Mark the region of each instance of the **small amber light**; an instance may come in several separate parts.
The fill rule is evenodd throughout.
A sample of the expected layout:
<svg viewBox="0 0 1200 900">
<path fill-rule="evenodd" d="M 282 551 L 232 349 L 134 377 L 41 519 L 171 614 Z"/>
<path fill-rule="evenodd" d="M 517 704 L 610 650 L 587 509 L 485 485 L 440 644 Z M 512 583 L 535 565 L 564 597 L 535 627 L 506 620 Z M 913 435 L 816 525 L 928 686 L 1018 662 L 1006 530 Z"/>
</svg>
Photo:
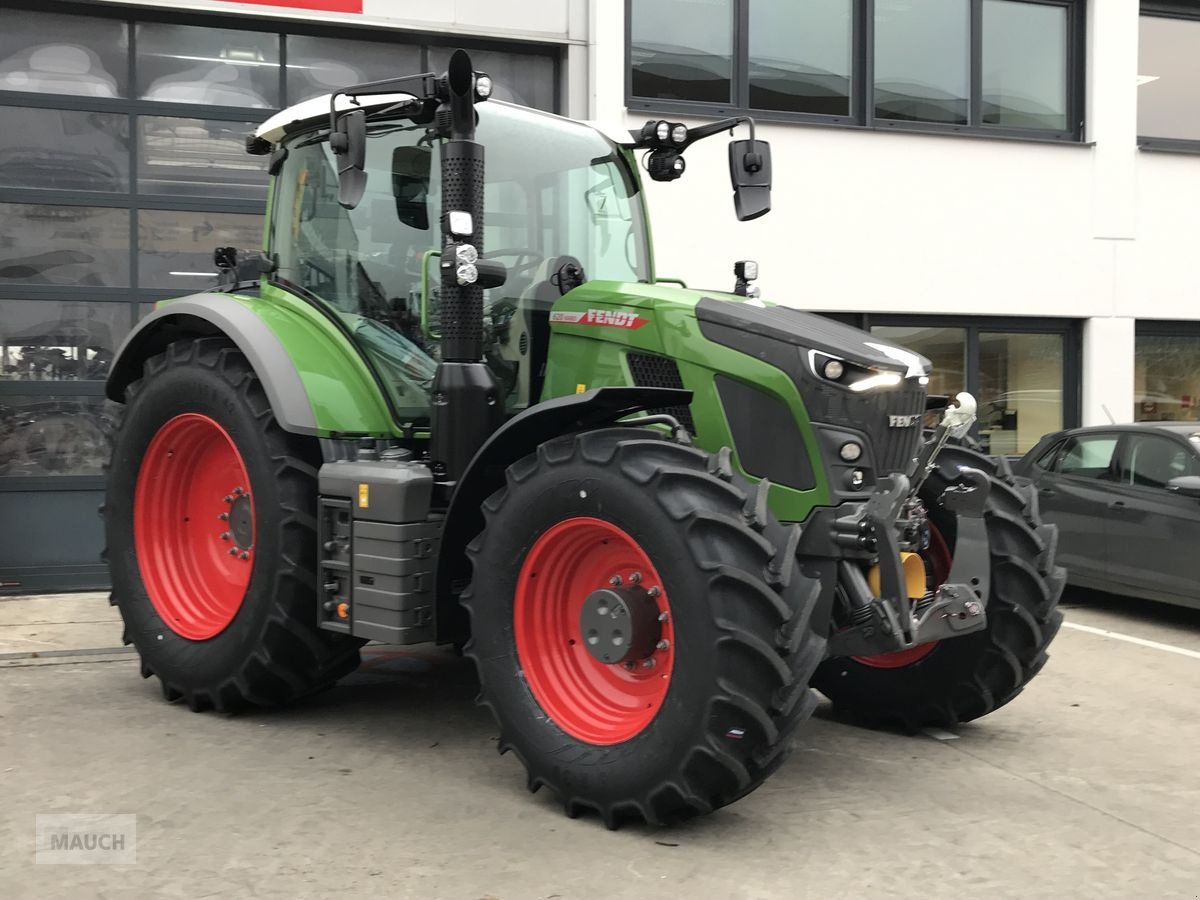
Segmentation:
<svg viewBox="0 0 1200 900">
<path fill-rule="evenodd" d="M 337 616 L 342 619 L 348 618 L 349 604 L 346 602 L 339 602 L 336 608 Z"/>
</svg>

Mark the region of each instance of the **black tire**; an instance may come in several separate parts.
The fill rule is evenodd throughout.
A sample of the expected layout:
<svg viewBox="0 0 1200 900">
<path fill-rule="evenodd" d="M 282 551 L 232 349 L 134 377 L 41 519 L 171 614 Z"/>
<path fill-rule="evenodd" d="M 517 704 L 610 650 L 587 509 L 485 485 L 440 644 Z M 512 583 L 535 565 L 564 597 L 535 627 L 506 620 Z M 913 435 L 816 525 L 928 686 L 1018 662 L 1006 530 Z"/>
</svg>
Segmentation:
<svg viewBox="0 0 1200 900">
<path fill-rule="evenodd" d="M 212 709 L 228 713 L 248 706 L 278 706 L 327 687 L 358 666 L 360 640 L 318 629 L 316 569 L 316 477 L 321 458 L 317 441 L 285 433 L 275 420 L 263 387 L 241 352 L 221 338 L 180 340 L 146 362 L 142 378 L 127 388 L 124 418 L 115 438 L 105 506 L 107 553 L 113 586 L 112 599 L 124 621 L 124 643 L 133 643 L 140 655 L 142 677 L 158 676 L 167 701 L 183 700 L 193 711 Z M 217 635 L 200 641 L 184 638 L 163 621 L 148 596 L 135 550 L 134 529 L 135 492 L 145 450 L 164 424 L 181 413 L 197 413 L 212 418 L 230 435 L 244 462 L 255 501 L 254 556 L 248 587 L 233 620 Z"/>
<path fill-rule="evenodd" d="M 920 492 L 932 520 L 953 551 L 956 533 L 956 514 L 935 503 L 960 466 L 974 467 L 990 475 L 991 487 L 984 514 L 990 545 L 991 587 L 987 608 L 988 625 L 984 630 L 941 642 L 924 658 L 899 668 L 876 668 L 845 657 L 831 658 L 820 666 L 811 684 L 832 700 L 838 711 L 863 724 L 914 731 L 931 726 L 951 726 L 984 716 L 1012 701 L 1047 662 L 1047 648 L 1060 627 L 1062 615 L 1057 606 L 1065 580 L 1065 570 L 1054 565 L 1057 527 L 1040 523 L 1035 491 L 1027 481 L 1015 479 L 1005 459 L 992 459 L 961 446 L 947 445 L 937 459 L 938 465 Z"/>
<path fill-rule="evenodd" d="M 614 428 L 556 439 L 507 469 L 507 485 L 484 503 L 485 529 L 467 549 L 476 574 L 463 602 L 471 615 L 472 637 L 465 651 L 477 664 L 482 687 L 479 702 L 491 710 L 501 731 L 500 751 L 512 750 L 528 770 L 528 789 L 551 788 L 572 818 L 587 809 L 598 813 L 611 829 L 628 820 L 664 824 L 708 812 L 749 793 L 783 762 L 795 731 L 816 705 L 807 683 L 823 656 L 828 597 L 821 581 L 802 572 L 794 554 L 799 530 L 780 525 L 766 508 L 766 484 L 757 489 L 731 471 L 728 449 L 716 456 L 633 429 Z M 624 529 L 646 551 L 672 600 L 671 614 L 677 651 L 665 702 L 643 730 L 623 742 L 601 745 L 577 739 L 552 722 L 531 691 L 517 652 L 514 623 L 515 592 L 520 569 L 532 545 L 550 526 L 575 516 L 597 517 Z"/>
</svg>

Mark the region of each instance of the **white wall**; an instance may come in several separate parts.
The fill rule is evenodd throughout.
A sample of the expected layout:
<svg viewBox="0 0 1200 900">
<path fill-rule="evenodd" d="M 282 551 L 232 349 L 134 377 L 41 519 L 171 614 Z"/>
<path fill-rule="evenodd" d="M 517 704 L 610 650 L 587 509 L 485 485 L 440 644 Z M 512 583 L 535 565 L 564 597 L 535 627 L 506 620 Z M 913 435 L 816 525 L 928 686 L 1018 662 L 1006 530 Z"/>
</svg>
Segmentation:
<svg viewBox="0 0 1200 900">
<path fill-rule="evenodd" d="M 688 173 L 678 182 L 648 186 L 659 272 L 702 286 L 732 287 L 732 263 L 741 257 L 758 259 L 765 298 L 814 310 L 1070 317 L 1084 320 L 1084 424 L 1106 423 L 1105 405 L 1119 421 L 1132 417 L 1134 320 L 1138 318 L 1200 319 L 1200 157 L 1139 151 L 1136 138 L 1138 0 L 1091 0 L 1088 10 L 1087 143 L 1071 145 L 895 133 L 813 126 L 759 124 L 760 135 L 772 143 L 774 169 L 773 212 L 756 222 L 738 223 L 733 215 L 724 142 L 717 137 L 688 151 Z M 624 110 L 623 4 L 613 2 L 593 11 L 593 39 L 601 45 L 593 66 L 593 116 L 634 127 L 650 116 Z"/>
</svg>

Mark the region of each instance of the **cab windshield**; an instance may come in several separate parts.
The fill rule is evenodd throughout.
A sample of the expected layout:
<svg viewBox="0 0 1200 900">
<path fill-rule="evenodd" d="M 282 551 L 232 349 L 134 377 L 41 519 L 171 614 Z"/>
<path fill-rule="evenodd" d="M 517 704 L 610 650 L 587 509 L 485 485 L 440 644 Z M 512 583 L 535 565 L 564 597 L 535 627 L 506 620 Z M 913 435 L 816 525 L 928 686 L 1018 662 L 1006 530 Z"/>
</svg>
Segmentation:
<svg viewBox="0 0 1200 900">
<path fill-rule="evenodd" d="M 438 359 L 437 299 L 441 209 L 438 140 L 425 126 L 393 120 L 369 123 L 366 159 L 367 185 L 362 201 L 351 211 L 338 205 L 337 164 L 324 131 L 305 133 L 292 138 L 274 190 L 271 248 L 278 258 L 277 279 L 302 288 L 340 313 L 384 381 L 399 416 L 409 420 L 428 416 L 428 394 Z M 650 281 L 649 258 L 638 181 L 621 150 L 596 130 L 576 122 L 496 102 L 480 105 L 477 140 L 485 145 L 484 255 L 506 264 L 506 285 L 485 292 L 485 356 L 514 411 L 537 400 L 549 337 L 548 309 L 561 294 L 557 274 L 567 262 L 582 267 L 585 280 Z"/>
</svg>

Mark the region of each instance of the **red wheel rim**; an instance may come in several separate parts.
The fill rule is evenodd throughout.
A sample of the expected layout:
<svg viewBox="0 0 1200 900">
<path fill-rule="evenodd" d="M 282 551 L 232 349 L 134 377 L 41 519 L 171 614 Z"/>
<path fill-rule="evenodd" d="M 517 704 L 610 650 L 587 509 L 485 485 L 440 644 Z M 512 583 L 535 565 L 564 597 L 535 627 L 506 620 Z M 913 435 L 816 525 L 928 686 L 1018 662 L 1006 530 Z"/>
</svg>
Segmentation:
<svg viewBox="0 0 1200 900">
<path fill-rule="evenodd" d="M 629 534 L 609 522 L 590 517 L 576 517 L 559 522 L 540 536 L 524 559 L 517 583 L 514 611 L 515 642 L 519 661 L 532 694 L 554 724 L 573 737 L 594 745 L 611 745 L 631 739 L 647 727 L 659 710 L 668 691 L 675 650 L 675 640 L 665 588 L 649 557 Z M 659 647 L 645 660 L 624 664 L 606 664 L 594 658 L 584 645 L 579 623 L 581 609 L 588 594 L 612 584 L 616 576 L 626 585 L 636 580 L 651 593 L 662 617 Z"/>
<path fill-rule="evenodd" d="M 926 569 L 928 590 L 933 590 L 945 583 L 948 577 L 952 563 L 952 555 L 941 533 L 933 523 L 929 521 L 930 545 L 920 553 Z M 868 657 L 857 656 L 852 658 L 857 662 L 876 668 L 890 669 L 901 668 L 915 663 L 925 658 L 937 647 L 939 641 L 933 641 L 902 650 Z"/>
<path fill-rule="evenodd" d="M 177 634 L 190 640 L 204 640 L 219 634 L 235 617 L 246 593 L 254 563 L 254 509 L 247 470 L 238 449 L 224 428 L 208 416 L 187 412 L 166 422 L 148 445 L 139 470 L 134 501 L 134 536 L 140 574 L 152 604 L 163 622 Z"/>
</svg>

